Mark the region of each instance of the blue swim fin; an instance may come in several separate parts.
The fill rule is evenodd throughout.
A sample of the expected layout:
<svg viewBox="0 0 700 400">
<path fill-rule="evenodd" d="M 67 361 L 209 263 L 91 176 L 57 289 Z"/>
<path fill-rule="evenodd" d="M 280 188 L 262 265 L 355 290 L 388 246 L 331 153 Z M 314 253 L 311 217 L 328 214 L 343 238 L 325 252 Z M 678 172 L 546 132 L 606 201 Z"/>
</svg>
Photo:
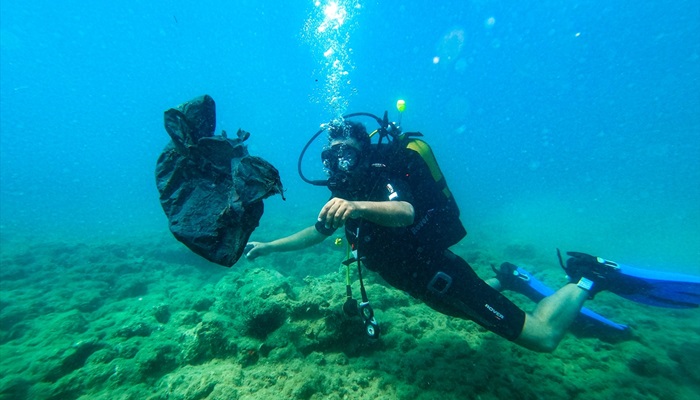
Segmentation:
<svg viewBox="0 0 700 400">
<path fill-rule="evenodd" d="M 535 278 L 528 272 L 522 268 L 510 263 L 503 263 L 499 269 L 493 268 L 501 284 L 503 289 L 515 291 L 524 295 L 533 301 L 538 302 L 544 298 L 556 292 Z M 597 326 L 609 328 L 620 331 L 626 331 L 628 326 L 614 322 L 587 308 L 583 307 L 577 320 L 584 322 L 593 324 Z"/>
<path fill-rule="evenodd" d="M 567 252 L 570 258 L 566 261 L 566 265 L 561 261 L 562 266 L 569 276 L 572 282 L 584 277 L 591 280 L 602 288 L 632 301 L 649 305 L 668 308 L 697 308 L 700 304 L 700 276 L 696 276 L 670 272 L 654 271 L 632 267 L 601 258 L 578 252 Z"/>
</svg>

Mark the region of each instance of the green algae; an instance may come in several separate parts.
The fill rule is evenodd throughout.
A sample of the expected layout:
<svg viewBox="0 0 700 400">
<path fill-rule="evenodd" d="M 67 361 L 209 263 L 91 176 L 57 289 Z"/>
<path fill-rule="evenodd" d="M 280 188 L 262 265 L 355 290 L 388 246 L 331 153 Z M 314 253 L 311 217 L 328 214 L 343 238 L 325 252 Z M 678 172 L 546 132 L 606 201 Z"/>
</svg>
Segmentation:
<svg viewBox="0 0 700 400">
<path fill-rule="evenodd" d="M 245 399 L 268 398 L 320 399 L 465 399 L 611 398 L 618 395 L 630 399 L 694 398 L 700 386 L 696 365 L 700 364 L 698 310 L 663 310 L 624 301 L 609 293 L 601 293 L 589 306 L 631 326 L 633 334 L 622 338 L 586 332 L 568 335 L 554 354 L 537 354 L 513 345 L 473 323 L 443 316 L 383 283 L 375 274 L 367 274 L 367 289 L 383 331 L 383 337 L 375 342 L 365 337 L 360 319 L 347 317 L 341 309 L 346 296 L 341 251 L 329 244 L 291 257 L 276 255 L 251 263 L 244 260 L 230 270 L 195 258 L 165 234 L 161 237 L 147 237 L 107 243 L 41 243 L 15 240 L 11 246 L 4 245 L 2 254 L 0 314 L 0 398 L 93 399 Z M 533 270 L 547 283 L 555 285 L 560 276 L 552 260 L 541 260 L 528 246 L 514 245 L 507 252 L 527 257 L 530 263 L 546 266 Z M 481 276 L 489 277 L 490 264 L 500 262 L 489 250 L 472 246 L 455 249 L 471 262 Z M 511 297 L 526 308 L 533 307 L 521 295 Z"/>
</svg>

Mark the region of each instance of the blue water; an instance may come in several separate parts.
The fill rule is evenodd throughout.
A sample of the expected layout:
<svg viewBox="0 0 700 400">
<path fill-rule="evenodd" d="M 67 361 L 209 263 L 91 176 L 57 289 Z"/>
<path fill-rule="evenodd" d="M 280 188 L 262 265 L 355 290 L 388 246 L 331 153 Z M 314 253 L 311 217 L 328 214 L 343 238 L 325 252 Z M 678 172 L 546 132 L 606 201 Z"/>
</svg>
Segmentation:
<svg viewBox="0 0 700 400">
<path fill-rule="evenodd" d="M 408 105 L 401 119 L 404 129 L 422 131 L 432 146 L 461 207 L 469 241 L 493 243 L 494 248 L 524 243 L 552 255 L 555 247 L 590 252 L 631 264 L 700 273 L 700 3 L 695 1 L 611 2 L 599 0 L 575 3 L 555 1 L 498 2 L 340 1 L 348 7 L 346 19 L 337 29 L 336 55 L 344 57 L 342 81 L 334 86 L 327 83 L 339 70 L 325 65 L 323 38 L 315 33 L 321 9 L 309 1 L 282 2 L 240 1 L 61 2 L 4 0 L 0 15 L 0 226 L 3 236 L 109 238 L 167 230 L 154 182 L 155 161 L 168 139 L 162 125 L 162 111 L 207 92 L 218 102 L 218 130 L 234 131 L 239 127 L 252 132 L 250 152 L 268 159 L 280 170 L 288 199 L 270 198 L 262 222 L 288 220 L 289 232 L 312 223 L 328 192 L 302 183 L 295 170 L 299 151 L 320 124 L 345 111 L 389 112 L 396 119 L 395 101 L 405 99 Z"/>
</svg>

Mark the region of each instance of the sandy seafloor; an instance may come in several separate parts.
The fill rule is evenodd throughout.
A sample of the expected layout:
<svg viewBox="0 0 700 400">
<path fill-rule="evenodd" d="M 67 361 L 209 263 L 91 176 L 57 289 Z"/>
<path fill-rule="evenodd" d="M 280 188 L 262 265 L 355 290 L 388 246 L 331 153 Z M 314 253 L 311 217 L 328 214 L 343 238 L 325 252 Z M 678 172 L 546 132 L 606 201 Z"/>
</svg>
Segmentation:
<svg viewBox="0 0 700 400">
<path fill-rule="evenodd" d="M 341 308 L 345 298 L 343 251 L 329 242 L 305 252 L 278 254 L 251 262 L 243 260 L 230 269 L 208 263 L 188 251 L 165 230 L 161 234 L 126 237 L 121 239 L 73 241 L 2 235 L 0 322 L 0 399 L 538 399 L 695 399 L 700 393 L 700 311 L 660 309 L 640 305 L 603 292 L 587 305 L 632 329 L 626 335 L 581 328 L 567 335 L 554 354 L 540 354 L 522 349 L 468 321 L 445 317 L 381 282 L 375 273 L 366 273 L 367 290 L 384 334 L 376 342 L 365 337 L 359 318 L 345 317 Z M 510 261 L 526 263 L 535 276 L 554 287 L 564 283 L 563 272 L 556 266 L 556 257 L 545 256 L 520 243 L 505 249 Z M 491 277 L 490 267 L 504 260 L 484 243 L 474 243 L 468 238 L 453 249 L 468 260 L 482 277 Z M 532 304 L 518 294 L 508 296 L 531 310 Z M 357 275 L 353 269 L 354 295 L 359 298 Z M 274 236 L 270 226 L 261 234 Z"/>
</svg>

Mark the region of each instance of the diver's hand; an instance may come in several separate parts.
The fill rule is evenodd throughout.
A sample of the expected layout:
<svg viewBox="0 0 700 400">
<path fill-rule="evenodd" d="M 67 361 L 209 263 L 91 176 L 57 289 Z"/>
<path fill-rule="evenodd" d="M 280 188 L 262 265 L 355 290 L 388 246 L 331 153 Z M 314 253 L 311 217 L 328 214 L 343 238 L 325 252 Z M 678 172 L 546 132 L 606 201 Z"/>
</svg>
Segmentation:
<svg viewBox="0 0 700 400">
<path fill-rule="evenodd" d="M 247 259 L 251 261 L 260 256 L 266 255 L 271 252 L 269 248 L 267 243 L 257 242 L 248 242 L 244 251 L 244 254 Z"/>
<path fill-rule="evenodd" d="M 361 215 L 361 210 L 357 203 L 355 202 L 339 198 L 333 198 L 324 205 L 318 216 L 318 221 L 323 222 L 326 228 L 337 228 L 342 227 L 347 219 L 354 218 L 359 218 Z"/>
</svg>

